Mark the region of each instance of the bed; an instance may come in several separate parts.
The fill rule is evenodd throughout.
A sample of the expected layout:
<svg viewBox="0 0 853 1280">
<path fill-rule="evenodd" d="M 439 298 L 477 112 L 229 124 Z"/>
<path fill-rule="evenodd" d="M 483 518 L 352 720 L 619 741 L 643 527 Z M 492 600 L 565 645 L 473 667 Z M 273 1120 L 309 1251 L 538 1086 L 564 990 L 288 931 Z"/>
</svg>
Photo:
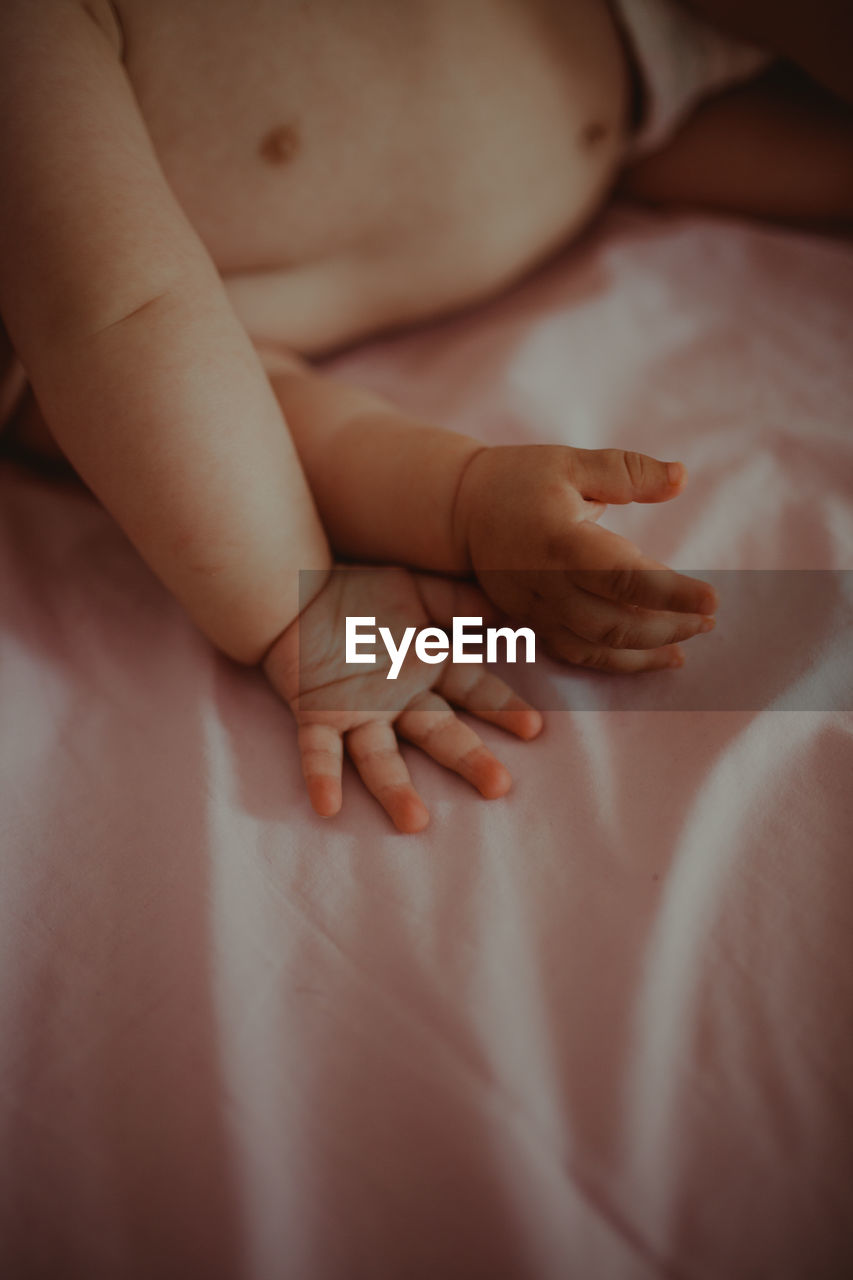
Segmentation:
<svg viewBox="0 0 853 1280">
<path fill-rule="evenodd" d="M 339 818 L 314 817 L 303 792 L 290 717 L 260 676 L 215 653 L 87 493 L 6 460 L 0 466 L 0 1181 L 0 1275 L 69 1280 L 746 1280 L 853 1276 L 853 358 L 853 254 L 842 242 L 720 219 L 649 214 L 625 207 L 493 304 L 335 357 L 329 371 L 383 390 L 413 412 L 493 442 L 539 441 L 632 448 L 688 464 L 690 485 L 673 503 L 609 509 L 602 521 L 668 564 L 716 582 L 722 596 L 717 630 L 687 643 L 685 669 L 631 679 L 547 665 L 510 676 L 547 703 L 546 731 L 528 745 L 485 727 L 482 733 L 516 778 L 509 796 L 489 803 L 411 749 L 404 752 L 433 817 L 422 836 L 399 836 L 349 771 Z"/>
</svg>

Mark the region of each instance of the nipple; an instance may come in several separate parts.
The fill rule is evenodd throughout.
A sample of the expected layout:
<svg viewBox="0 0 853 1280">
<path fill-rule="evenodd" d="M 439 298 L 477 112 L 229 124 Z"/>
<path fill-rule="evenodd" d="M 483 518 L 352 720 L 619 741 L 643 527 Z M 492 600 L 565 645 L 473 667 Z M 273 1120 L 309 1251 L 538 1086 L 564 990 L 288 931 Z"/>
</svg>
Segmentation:
<svg viewBox="0 0 853 1280">
<path fill-rule="evenodd" d="M 589 148 L 594 146 L 605 139 L 609 132 L 608 126 L 604 123 L 600 121 L 593 121 L 584 126 L 579 135 L 579 142 L 585 148 Z"/>
<path fill-rule="evenodd" d="M 298 127 L 294 124 L 283 124 L 275 127 L 263 136 L 258 148 L 259 155 L 266 163 L 275 166 L 282 166 L 291 162 L 296 156 L 300 148 L 300 139 Z"/>
</svg>

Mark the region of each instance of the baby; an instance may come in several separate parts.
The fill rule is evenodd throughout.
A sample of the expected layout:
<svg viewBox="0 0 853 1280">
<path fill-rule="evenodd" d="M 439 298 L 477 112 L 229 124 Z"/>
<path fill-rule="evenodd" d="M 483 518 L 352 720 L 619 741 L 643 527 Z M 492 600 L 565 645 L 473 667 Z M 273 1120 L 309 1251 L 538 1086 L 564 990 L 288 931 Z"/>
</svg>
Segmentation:
<svg viewBox="0 0 853 1280">
<path fill-rule="evenodd" d="M 618 182 L 643 200 L 705 203 L 803 220 L 849 217 L 851 133 L 844 107 L 800 89 L 803 107 L 762 79 L 710 100 L 709 95 L 755 75 L 767 59 L 751 44 L 724 38 L 684 6 L 662 0 L 4 0 L 0 16 L 0 367 L 4 373 L 0 409 L 22 442 L 57 448 L 120 524 L 143 557 L 213 643 L 240 663 L 260 664 L 296 713 L 308 795 L 319 814 L 338 811 L 343 741 L 366 784 L 401 830 L 419 830 L 428 819 L 399 754 L 395 730 L 493 796 L 507 790 L 509 775 L 450 706 L 454 703 L 528 738 L 541 727 L 538 715 L 491 675 L 473 681 L 452 667 L 409 673 L 381 715 L 326 708 L 297 677 L 296 636 L 321 635 L 332 618 L 372 612 L 332 568 L 334 558 L 399 565 L 366 585 L 411 620 L 445 620 L 454 612 L 490 614 L 458 579 L 475 577 L 495 608 L 534 626 L 551 654 L 566 661 L 624 673 L 681 665 L 679 643 L 714 624 L 715 595 L 708 585 L 665 568 L 596 522 L 608 503 L 668 501 L 684 489 L 685 467 L 631 452 L 554 447 L 492 447 L 405 416 L 375 394 L 321 377 L 305 362 L 375 333 L 476 303 L 523 275 L 582 229 Z M 819 0 L 798 23 L 781 4 L 694 4 L 713 19 L 733 9 L 747 38 L 802 60 L 832 91 L 845 91 L 844 14 L 833 0 Z M 338 655 L 318 653 L 310 668 L 316 691 L 341 678 Z M 731 126 L 761 134 L 760 164 L 731 150 Z M 816 39 L 822 8 L 840 12 L 835 38 Z M 314 570 L 314 598 L 298 600 L 298 570 Z M 797 182 L 780 180 L 778 158 L 797 167 Z"/>
</svg>

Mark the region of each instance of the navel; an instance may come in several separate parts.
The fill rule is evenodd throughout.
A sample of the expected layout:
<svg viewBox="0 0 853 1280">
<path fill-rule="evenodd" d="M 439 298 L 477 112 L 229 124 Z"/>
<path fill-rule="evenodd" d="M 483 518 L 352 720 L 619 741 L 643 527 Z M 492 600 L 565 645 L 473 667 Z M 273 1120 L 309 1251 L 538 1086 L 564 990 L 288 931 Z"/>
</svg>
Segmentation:
<svg viewBox="0 0 853 1280">
<path fill-rule="evenodd" d="M 300 146 L 300 139 L 298 127 L 294 124 L 284 124 L 275 127 L 263 136 L 258 147 L 258 153 L 265 163 L 275 166 L 282 166 L 291 162 L 299 152 Z"/>
</svg>

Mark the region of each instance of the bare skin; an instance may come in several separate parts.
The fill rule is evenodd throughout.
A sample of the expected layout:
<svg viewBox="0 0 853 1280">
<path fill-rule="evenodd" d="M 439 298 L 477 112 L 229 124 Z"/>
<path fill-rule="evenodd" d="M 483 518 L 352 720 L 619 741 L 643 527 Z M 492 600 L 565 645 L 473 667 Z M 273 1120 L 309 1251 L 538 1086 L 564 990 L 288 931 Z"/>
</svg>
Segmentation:
<svg viewBox="0 0 853 1280">
<path fill-rule="evenodd" d="M 480 592 L 469 584 L 394 567 L 372 567 L 333 575 L 264 660 L 264 671 L 291 707 L 297 722 L 303 773 L 312 807 L 321 816 L 332 817 L 342 804 L 341 780 L 344 745 L 364 784 L 401 832 L 416 833 L 426 826 L 430 818 L 400 752 L 398 739 L 407 741 L 474 786 L 485 799 L 498 799 L 511 788 L 509 772 L 453 708 L 459 708 L 528 741 L 542 730 L 542 717 L 498 678 L 480 666 L 445 663 L 430 667 L 409 655 L 395 681 L 385 679 L 389 661 L 355 672 L 347 669 L 336 631 L 341 616 L 380 616 L 398 641 L 406 627 L 433 624 L 449 629 L 455 615 L 499 619 Z"/>
<path fill-rule="evenodd" d="M 249 21 L 243 0 L 4 0 L 0 31 L 0 316 L 32 387 L 19 419 L 60 449 L 211 641 L 240 662 L 259 663 L 292 705 L 292 690 L 277 674 L 298 622 L 297 570 L 330 568 L 334 554 L 477 578 L 497 605 L 531 617 L 530 571 L 550 567 L 549 588 L 536 594 L 535 621 L 558 657 L 602 669 L 644 671 L 680 660 L 679 643 L 705 628 L 716 605 L 710 587 L 661 567 L 596 523 L 608 502 L 668 501 L 685 487 L 684 467 L 618 450 L 483 449 L 479 442 L 407 418 L 377 396 L 318 377 L 304 361 L 373 333 L 462 307 L 496 293 L 578 232 L 605 200 L 623 164 L 630 111 L 630 71 L 606 0 L 473 0 L 462 7 L 453 0 L 255 0 Z"/>
</svg>

